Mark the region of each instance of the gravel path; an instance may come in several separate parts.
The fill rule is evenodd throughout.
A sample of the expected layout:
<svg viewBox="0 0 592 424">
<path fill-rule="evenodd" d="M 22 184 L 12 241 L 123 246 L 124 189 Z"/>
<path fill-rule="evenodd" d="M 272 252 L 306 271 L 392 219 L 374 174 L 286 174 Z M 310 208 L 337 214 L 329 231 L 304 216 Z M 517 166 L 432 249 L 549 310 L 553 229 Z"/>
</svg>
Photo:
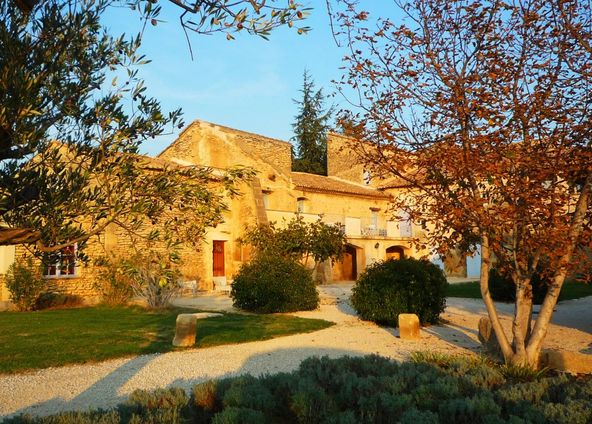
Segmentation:
<svg viewBox="0 0 592 424">
<path fill-rule="evenodd" d="M 282 337 L 266 341 L 141 356 L 107 361 L 95 364 L 50 368 L 31 373 L 12 375 L 0 375 L 0 418 L 21 413 L 45 415 L 67 410 L 81 410 L 111 407 L 122 401 L 135 389 L 150 389 L 172 386 L 188 389 L 195 384 L 209 379 L 246 373 L 256 375 L 294 370 L 304 358 L 316 355 L 331 356 L 378 354 L 396 359 L 406 359 L 412 351 L 435 350 L 447 353 L 471 353 L 480 350 L 476 332 L 476 323 L 483 312 L 479 301 L 451 299 L 444 318 L 448 321 L 446 325 L 422 328 L 422 339 L 415 342 L 403 341 L 397 337 L 397 330 L 381 328 L 371 323 L 360 321 L 346 302 L 351 286 L 329 286 L 322 289 L 322 304 L 320 310 L 294 314 L 302 317 L 321 318 L 336 322 L 335 326 L 313 333 Z M 554 326 L 550 329 L 548 347 L 566 346 L 566 339 L 569 349 L 584 352 L 592 347 L 592 335 L 581 330 Z M 590 301 L 580 302 L 580 321 L 592 322 L 592 297 Z"/>
</svg>

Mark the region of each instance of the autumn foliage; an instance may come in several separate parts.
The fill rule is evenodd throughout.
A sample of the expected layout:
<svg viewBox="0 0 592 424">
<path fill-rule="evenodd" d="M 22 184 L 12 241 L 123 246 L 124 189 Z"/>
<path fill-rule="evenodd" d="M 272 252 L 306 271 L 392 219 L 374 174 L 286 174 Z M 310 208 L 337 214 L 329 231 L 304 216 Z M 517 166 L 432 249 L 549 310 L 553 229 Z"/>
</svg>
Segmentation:
<svg viewBox="0 0 592 424">
<path fill-rule="evenodd" d="M 340 17 L 341 35 L 349 42 L 350 52 L 345 59 L 348 68 L 340 84 L 359 93 L 359 112 L 355 117 L 362 141 L 353 146 L 375 173 L 385 178 L 385 186 L 399 187 L 401 195 L 394 200 L 393 210 L 402 210 L 427 230 L 428 242 L 442 253 L 458 246 L 469 253 L 481 247 L 481 291 L 506 361 L 535 366 L 551 316 L 566 276 L 576 269 L 590 244 L 590 192 L 592 181 L 592 153 L 590 147 L 592 83 L 591 12 L 589 2 L 528 0 L 522 1 L 474 1 L 418 0 L 398 4 L 404 20 L 379 19 L 373 22 L 368 14 L 360 11 L 357 2 L 345 1 Z M 511 340 L 504 333 L 488 288 L 488 276 L 494 257 L 498 268 L 511 277 L 516 285 L 516 310 Z M 532 276 L 542 263 L 550 286 L 537 321 L 532 323 Z"/>
</svg>

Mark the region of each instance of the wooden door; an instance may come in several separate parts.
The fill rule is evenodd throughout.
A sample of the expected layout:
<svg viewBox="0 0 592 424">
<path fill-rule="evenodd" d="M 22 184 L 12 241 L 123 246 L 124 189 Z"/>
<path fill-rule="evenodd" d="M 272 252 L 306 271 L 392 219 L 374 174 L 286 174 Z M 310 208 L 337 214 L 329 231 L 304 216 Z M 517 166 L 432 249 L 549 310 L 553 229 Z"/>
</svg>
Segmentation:
<svg viewBox="0 0 592 424">
<path fill-rule="evenodd" d="M 213 241 L 213 277 L 220 276 L 225 276 L 224 255 L 224 241 Z"/>
<path fill-rule="evenodd" d="M 346 280 L 357 280 L 357 252 L 355 247 L 346 244 L 345 252 L 344 269 L 344 276 Z"/>
</svg>

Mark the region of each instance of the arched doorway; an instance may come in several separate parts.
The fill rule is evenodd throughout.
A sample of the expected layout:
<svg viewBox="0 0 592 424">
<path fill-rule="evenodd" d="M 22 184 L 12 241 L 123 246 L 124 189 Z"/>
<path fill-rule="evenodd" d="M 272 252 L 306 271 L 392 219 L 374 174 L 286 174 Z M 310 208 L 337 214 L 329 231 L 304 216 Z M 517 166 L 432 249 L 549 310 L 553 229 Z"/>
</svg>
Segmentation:
<svg viewBox="0 0 592 424">
<path fill-rule="evenodd" d="M 391 246 L 386 249 L 386 258 L 387 260 L 392 259 L 401 259 L 405 257 L 404 248 L 401 246 Z"/>
<path fill-rule="evenodd" d="M 352 281 L 357 279 L 358 261 L 358 247 L 348 244 L 346 244 L 344 253 L 341 259 L 333 263 L 332 270 L 332 281 Z"/>
</svg>

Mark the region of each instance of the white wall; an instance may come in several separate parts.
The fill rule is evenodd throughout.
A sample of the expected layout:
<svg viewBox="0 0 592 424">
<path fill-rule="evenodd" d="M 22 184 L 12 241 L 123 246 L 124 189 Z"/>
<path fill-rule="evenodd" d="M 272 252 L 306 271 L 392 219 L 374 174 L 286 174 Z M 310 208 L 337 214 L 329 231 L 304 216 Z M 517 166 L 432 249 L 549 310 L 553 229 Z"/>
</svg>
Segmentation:
<svg viewBox="0 0 592 424">
<path fill-rule="evenodd" d="M 478 278 L 480 275 L 481 250 L 480 244 L 477 250 L 473 256 L 467 257 L 467 277 L 474 277 Z"/>
<path fill-rule="evenodd" d="M 0 246 L 0 274 L 6 274 L 8 269 L 15 259 L 15 246 Z"/>
</svg>

